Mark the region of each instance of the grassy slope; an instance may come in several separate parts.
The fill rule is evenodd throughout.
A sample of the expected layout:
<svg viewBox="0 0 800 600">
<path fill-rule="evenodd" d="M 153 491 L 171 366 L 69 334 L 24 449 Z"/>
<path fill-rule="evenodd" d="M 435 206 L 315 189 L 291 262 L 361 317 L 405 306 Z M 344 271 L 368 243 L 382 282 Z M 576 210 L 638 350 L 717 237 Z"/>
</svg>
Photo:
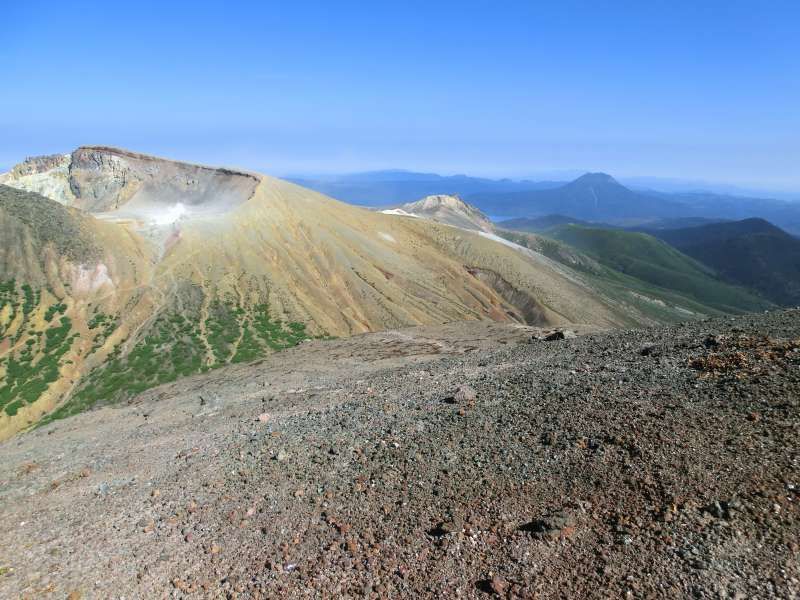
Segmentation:
<svg viewBox="0 0 800 600">
<path fill-rule="evenodd" d="M 684 320 L 689 316 L 686 311 L 702 315 L 710 315 L 723 314 L 730 311 L 702 302 L 690 294 L 661 286 L 616 269 L 601 262 L 587 253 L 559 240 L 525 232 L 499 230 L 500 234 L 507 239 L 536 251 L 582 274 L 594 288 L 610 297 L 633 306 L 649 317 L 664 322 Z"/>
<path fill-rule="evenodd" d="M 305 325 L 272 315 L 264 299 L 244 304 L 230 297 L 220 298 L 215 293 L 180 287 L 170 295 L 158 294 L 155 308 L 143 315 L 135 308 L 141 295 L 153 288 L 139 279 L 117 280 L 114 285 L 133 291 L 127 301 L 109 302 L 83 292 L 75 295 L 69 282 L 59 278 L 71 268 L 46 263 L 45 255 L 56 256 L 66 264 L 91 266 L 116 257 L 117 274 L 125 272 L 117 255 L 109 251 L 109 244 L 121 253 L 128 247 L 120 244 L 122 230 L 107 232 L 112 225 L 97 226 L 98 222 L 90 215 L 64 206 L 39 195 L 0 185 L 0 232 L 13 246 L 0 256 L 0 412 L 5 435 L 36 420 L 43 411 L 51 410 L 40 423 L 74 414 L 95 404 L 121 401 L 151 387 L 229 363 L 252 361 L 274 351 L 291 346 L 306 338 Z M 49 268 L 52 277 L 43 276 Z"/>
<path fill-rule="evenodd" d="M 116 402 L 163 383 L 231 363 L 252 361 L 270 352 L 293 346 L 307 337 L 304 324 L 284 321 L 271 315 L 266 304 L 245 308 L 227 302 L 215 301 L 204 323 L 205 335 L 201 332 L 198 313 L 188 314 L 175 309 L 163 309 L 149 327 L 139 335 L 128 352 L 120 342 L 100 365 L 91 370 L 57 409 L 42 419 L 40 424 L 77 413 L 98 403 Z M 0 411 L 13 418 L 23 406 L 32 405 L 61 377 L 61 371 L 71 362 L 65 358 L 69 350 L 74 350 L 87 335 L 92 346 L 79 357 L 85 361 L 100 350 L 119 325 L 119 317 L 96 311 L 82 332 L 67 314 L 67 304 L 55 301 L 50 292 L 13 281 L 0 282 L 0 310 L 5 316 L 0 321 L 0 342 L 8 344 L 0 359 Z M 13 322 L 13 330 L 8 327 Z"/>
<path fill-rule="evenodd" d="M 624 231 L 594 228 L 575 225 L 565 225 L 552 230 L 547 234 L 586 253 L 605 266 L 650 284 L 688 296 L 701 303 L 725 312 L 743 312 L 761 310 L 772 306 L 771 302 L 762 299 L 744 289 L 730 285 L 718 279 L 713 271 L 661 241 L 647 234 Z"/>
<path fill-rule="evenodd" d="M 656 236 L 688 255 L 712 268 L 727 280 L 757 290 L 766 297 L 779 304 L 787 306 L 800 304 L 800 241 L 762 219 L 748 219 L 740 222 L 713 224 L 676 230 L 653 232 Z"/>
<path fill-rule="evenodd" d="M 76 414 L 96 404 L 122 401 L 152 387 L 227 364 L 251 361 L 273 351 L 291 347 L 307 337 L 304 324 L 293 322 L 286 323 L 271 316 L 267 305 L 263 304 L 247 309 L 227 302 L 215 301 L 204 324 L 207 335 L 203 335 L 197 313 L 188 314 L 177 311 L 163 311 L 127 354 L 122 352 L 122 345 L 118 345 L 103 364 L 91 371 L 68 401 L 40 421 L 40 425 L 56 419 Z M 99 316 L 97 326 L 102 326 L 110 317 Z M 207 349 L 212 350 L 209 358 Z"/>
<path fill-rule="evenodd" d="M 58 302 L 44 308 L 41 290 L 35 290 L 27 284 L 17 285 L 15 280 L 0 282 L 0 343 L 5 342 L 10 349 L 0 356 L 0 410 L 9 416 L 15 416 L 22 407 L 34 403 L 59 377 L 59 371 L 65 364 L 65 357 L 77 336 L 73 330 L 71 318 L 63 315 L 67 306 Z M 44 315 L 43 319 L 34 317 L 38 313 Z"/>
</svg>

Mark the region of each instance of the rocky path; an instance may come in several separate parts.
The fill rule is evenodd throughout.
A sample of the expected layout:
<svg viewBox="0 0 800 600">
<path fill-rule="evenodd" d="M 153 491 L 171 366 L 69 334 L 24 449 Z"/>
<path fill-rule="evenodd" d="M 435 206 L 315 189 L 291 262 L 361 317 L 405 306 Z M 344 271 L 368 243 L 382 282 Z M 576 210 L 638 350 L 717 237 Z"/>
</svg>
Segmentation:
<svg viewBox="0 0 800 600">
<path fill-rule="evenodd" d="M 0 597 L 106 598 L 483 597 L 517 598 L 594 597 L 795 598 L 800 594 L 800 464 L 800 310 L 647 330 L 587 334 L 571 340 L 530 340 L 534 330 L 491 324 L 460 324 L 308 344 L 251 365 L 239 365 L 149 391 L 128 407 L 99 409 L 19 437 L 0 446 Z"/>
</svg>

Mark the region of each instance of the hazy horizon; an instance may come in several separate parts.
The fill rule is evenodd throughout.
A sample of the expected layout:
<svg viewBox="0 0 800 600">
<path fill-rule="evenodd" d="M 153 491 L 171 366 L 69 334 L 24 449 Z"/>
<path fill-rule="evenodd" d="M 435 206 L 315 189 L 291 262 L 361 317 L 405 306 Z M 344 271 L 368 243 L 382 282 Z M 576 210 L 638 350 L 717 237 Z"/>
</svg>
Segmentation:
<svg viewBox="0 0 800 600">
<path fill-rule="evenodd" d="M 503 180 L 541 182 L 569 182 L 587 173 L 606 172 L 595 169 L 569 169 L 534 171 L 525 174 L 497 175 L 461 171 L 439 172 L 426 169 L 414 169 L 398 167 L 388 167 L 362 170 L 273 172 L 267 167 L 252 166 L 222 162 L 216 163 L 200 160 L 195 163 L 213 166 L 241 168 L 282 178 L 295 180 L 306 179 L 345 178 L 351 176 L 392 172 L 414 174 L 424 174 L 442 177 L 454 177 L 461 176 L 491 180 Z M 662 192 L 692 191 L 747 196 L 773 197 L 777 199 L 800 201 L 800 187 L 777 187 L 755 182 L 742 182 L 714 181 L 665 176 L 635 175 L 630 176 L 608 173 L 624 185 L 637 189 L 649 189 Z M 0 173 L 7 172 L 24 159 L 38 154 L 31 154 L 19 158 L 14 164 L 0 164 Z M 160 154 L 161 157 L 173 160 L 186 161 L 185 157 Z M 67 153 L 70 151 L 42 152 L 40 155 Z M 125 148 L 134 151 L 139 151 L 135 148 Z"/>
<path fill-rule="evenodd" d="M 744 2 L 715 2 L 598 6 L 584 1 L 547 6 L 511 3 L 498 7 L 479 2 L 368 7 L 353 3 L 287 6 L 241 5 L 235 13 L 211 3 L 192 3 L 191 8 L 143 2 L 133 12 L 123 5 L 17 3 L 8 7 L 0 29 L 0 63 L 6 83 L 0 101 L 0 165 L 11 166 L 26 156 L 69 151 L 82 144 L 111 145 L 186 161 L 243 167 L 281 176 L 308 173 L 346 173 L 393 169 L 499 178 L 530 178 L 541 172 L 603 171 L 620 178 L 654 177 L 786 192 L 800 190 L 800 40 L 794 33 L 800 6 L 780 1 L 758 8 Z"/>
</svg>

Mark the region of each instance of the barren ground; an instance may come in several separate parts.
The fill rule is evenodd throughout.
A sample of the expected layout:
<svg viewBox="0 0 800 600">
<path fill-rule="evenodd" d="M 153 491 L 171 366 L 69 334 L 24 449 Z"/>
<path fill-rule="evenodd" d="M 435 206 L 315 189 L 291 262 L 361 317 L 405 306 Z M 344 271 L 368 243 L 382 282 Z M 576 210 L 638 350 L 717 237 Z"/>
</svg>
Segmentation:
<svg viewBox="0 0 800 600">
<path fill-rule="evenodd" d="M 342 340 L 309 343 L 253 364 L 229 367 L 152 390 L 128 406 L 95 410 L 19 436 L 0 445 L 0 597 L 106 598 L 483 597 L 601 597 L 794 598 L 800 595 L 799 541 L 800 310 L 642 330 L 596 333 L 559 341 L 530 340 L 533 329 L 486 323 L 468 323 L 373 334 Z M 475 390 L 475 398 L 454 392 L 466 384 Z"/>
</svg>

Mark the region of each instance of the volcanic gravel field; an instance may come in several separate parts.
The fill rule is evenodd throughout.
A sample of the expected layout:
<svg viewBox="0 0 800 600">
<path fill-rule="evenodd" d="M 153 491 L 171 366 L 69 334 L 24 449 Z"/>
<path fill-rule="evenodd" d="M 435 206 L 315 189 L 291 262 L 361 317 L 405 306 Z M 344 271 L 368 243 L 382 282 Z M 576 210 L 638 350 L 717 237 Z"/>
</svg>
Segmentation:
<svg viewBox="0 0 800 600">
<path fill-rule="evenodd" d="M 492 323 L 466 323 L 371 334 L 340 340 L 311 342 L 252 364 L 224 368 L 149 391 L 127 406 L 101 408 L 15 437 L 0 446 L 0 597 L 7 598 L 584 598 L 800 598 L 800 310 L 791 310 L 631 331 L 592 332 L 578 328 L 578 338 L 544 340 L 549 332 Z"/>
</svg>

